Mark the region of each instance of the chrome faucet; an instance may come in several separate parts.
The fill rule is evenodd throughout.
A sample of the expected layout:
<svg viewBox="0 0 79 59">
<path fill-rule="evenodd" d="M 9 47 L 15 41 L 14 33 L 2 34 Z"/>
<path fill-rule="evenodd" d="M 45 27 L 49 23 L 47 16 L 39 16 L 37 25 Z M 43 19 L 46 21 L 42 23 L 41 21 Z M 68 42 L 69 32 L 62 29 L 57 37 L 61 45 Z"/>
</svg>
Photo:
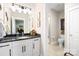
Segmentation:
<svg viewBox="0 0 79 59">
<path fill-rule="evenodd" d="M 22 36 L 24 36 L 24 32 L 22 32 Z"/>
</svg>

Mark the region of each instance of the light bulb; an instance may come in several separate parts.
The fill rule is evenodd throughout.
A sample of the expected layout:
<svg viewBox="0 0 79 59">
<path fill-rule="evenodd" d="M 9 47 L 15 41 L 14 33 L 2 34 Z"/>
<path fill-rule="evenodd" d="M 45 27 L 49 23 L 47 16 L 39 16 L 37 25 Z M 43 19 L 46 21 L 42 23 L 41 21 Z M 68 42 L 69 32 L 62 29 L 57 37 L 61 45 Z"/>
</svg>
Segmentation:
<svg viewBox="0 0 79 59">
<path fill-rule="evenodd" d="M 14 13 L 16 11 L 15 8 L 15 6 L 11 6 L 11 9 Z"/>
<path fill-rule="evenodd" d="M 22 11 L 22 10 L 19 6 L 18 8 L 18 12 L 21 13 Z"/>
<path fill-rule="evenodd" d="M 15 7 L 15 9 L 18 13 L 19 8 L 16 4 Z"/>
<path fill-rule="evenodd" d="M 31 14 L 31 10 L 29 10 L 29 14 Z"/>
<path fill-rule="evenodd" d="M 29 11 L 28 7 L 26 10 L 27 14 Z"/>
<path fill-rule="evenodd" d="M 23 9 L 24 14 L 28 13 L 26 11 L 26 9 Z"/>
</svg>

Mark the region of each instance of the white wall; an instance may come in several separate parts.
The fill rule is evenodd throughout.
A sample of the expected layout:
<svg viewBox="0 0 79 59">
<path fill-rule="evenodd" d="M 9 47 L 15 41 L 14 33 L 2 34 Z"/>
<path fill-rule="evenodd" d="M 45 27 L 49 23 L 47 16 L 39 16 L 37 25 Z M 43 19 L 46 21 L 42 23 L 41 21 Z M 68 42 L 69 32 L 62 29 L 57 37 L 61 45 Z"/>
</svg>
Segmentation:
<svg viewBox="0 0 79 59">
<path fill-rule="evenodd" d="M 64 10 L 63 10 L 59 12 L 59 18 L 64 18 Z"/>
</svg>

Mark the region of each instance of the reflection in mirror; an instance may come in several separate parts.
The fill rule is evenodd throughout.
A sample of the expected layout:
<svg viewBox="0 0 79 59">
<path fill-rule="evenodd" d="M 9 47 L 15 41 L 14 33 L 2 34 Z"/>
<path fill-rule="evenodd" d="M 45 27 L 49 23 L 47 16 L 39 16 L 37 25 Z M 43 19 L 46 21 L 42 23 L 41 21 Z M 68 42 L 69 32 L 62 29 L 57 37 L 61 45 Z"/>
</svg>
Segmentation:
<svg viewBox="0 0 79 59">
<path fill-rule="evenodd" d="M 12 28 L 12 34 L 23 34 L 25 30 L 24 27 L 25 29 L 24 23 L 25 25 L 25 19 L 23 18 L 16 17 L 12 16 L 12 26 L 11 24 Z"/>
<path fill-rule="evenodd" d="M 22 34 L 24 31 L 24 21 L 22 20 L 17 20 L 16 18 L 15 23 L 15 27 L 16 33 L 18 33 Z"/>
</svg>

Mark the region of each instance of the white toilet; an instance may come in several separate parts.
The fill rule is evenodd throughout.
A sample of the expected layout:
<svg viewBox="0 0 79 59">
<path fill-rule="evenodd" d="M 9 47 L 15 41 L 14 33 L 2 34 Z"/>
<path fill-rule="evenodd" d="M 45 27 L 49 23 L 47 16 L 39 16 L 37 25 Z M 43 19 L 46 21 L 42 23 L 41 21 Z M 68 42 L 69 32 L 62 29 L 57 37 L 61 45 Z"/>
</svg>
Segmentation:
<svg viewBox="0 0 79 59">
<path fill-rule="evenodd" d="M 64 47 L 64 35 L 60 35 L 60 37 L 58 39 L 59 47 Z"/>
</svg>

